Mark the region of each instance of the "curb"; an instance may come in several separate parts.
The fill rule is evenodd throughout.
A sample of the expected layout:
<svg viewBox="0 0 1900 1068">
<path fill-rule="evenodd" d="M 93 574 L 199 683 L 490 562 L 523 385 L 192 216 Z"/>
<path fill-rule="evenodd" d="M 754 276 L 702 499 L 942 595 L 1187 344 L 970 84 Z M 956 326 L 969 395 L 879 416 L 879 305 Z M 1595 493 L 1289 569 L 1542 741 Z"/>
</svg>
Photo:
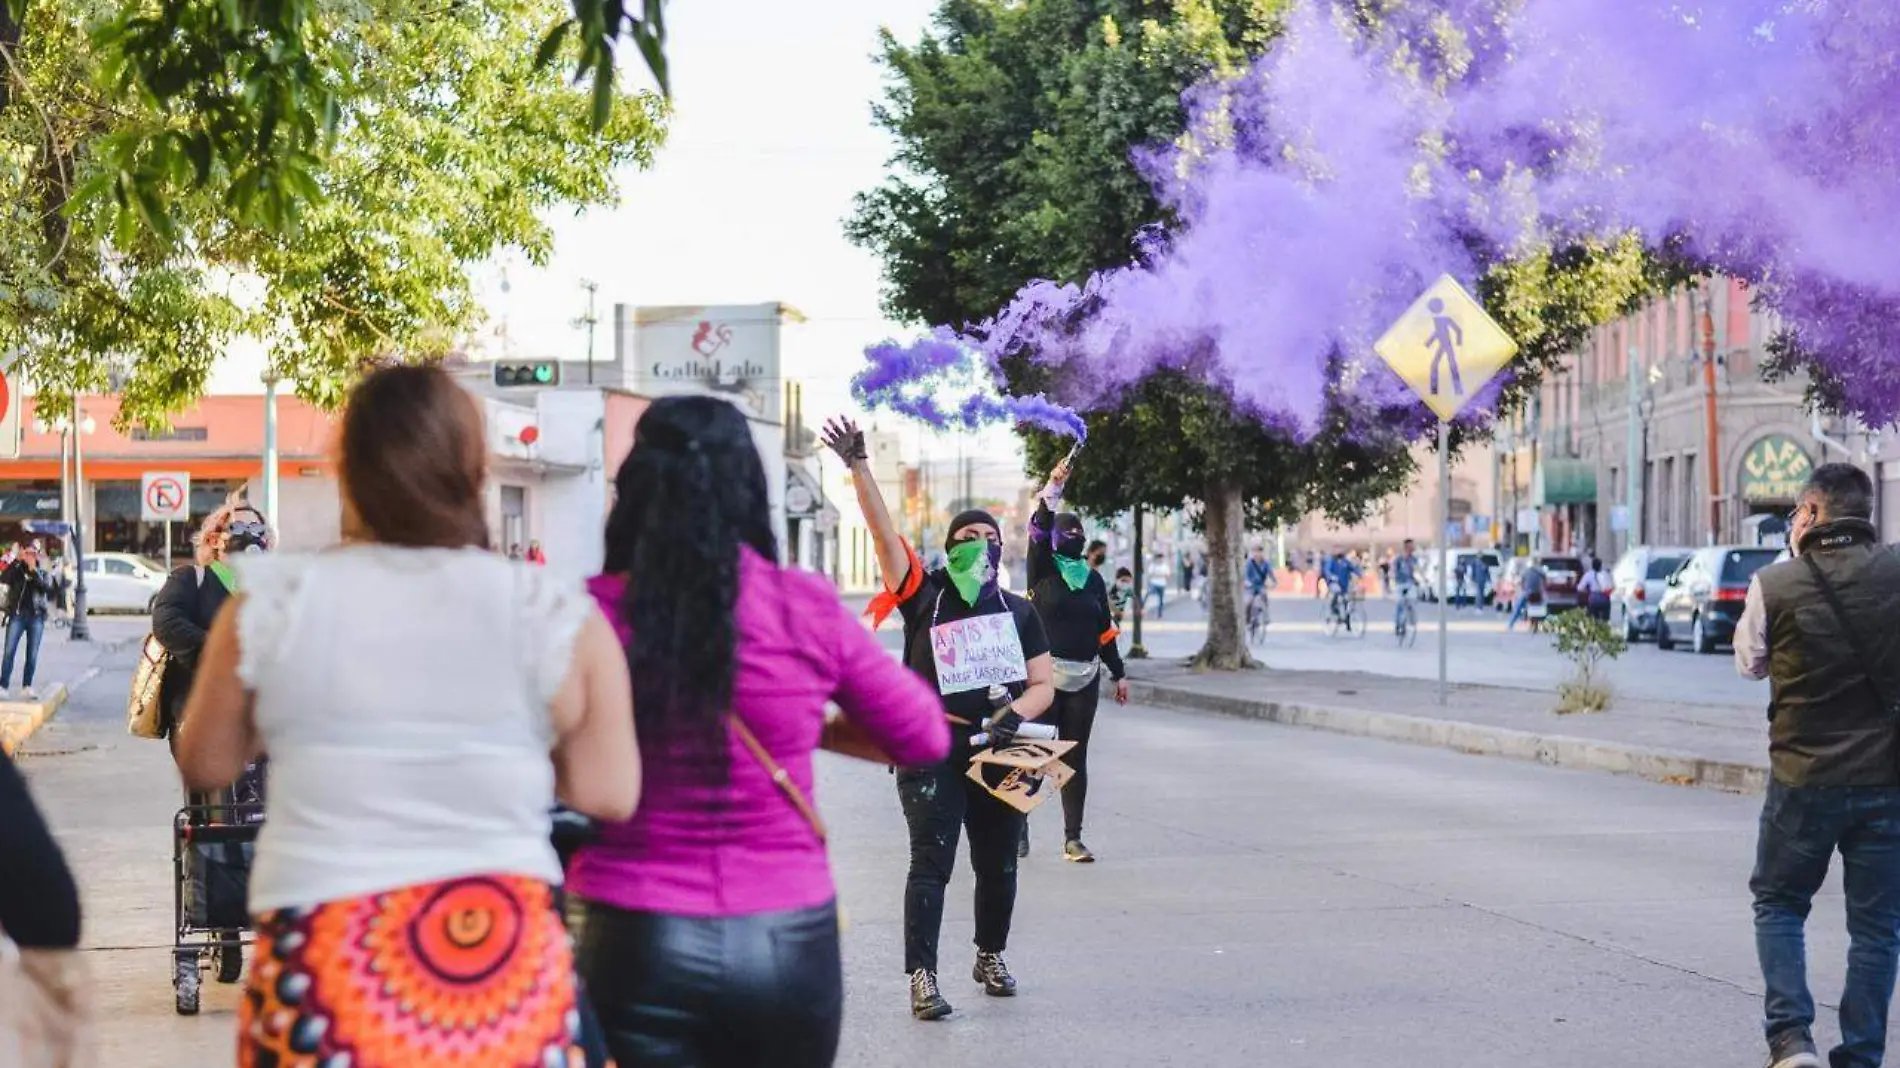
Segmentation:
<svg viewBox="0 0 1900 1068">
<path fill-rule="evenodd" d="M 11 757 L 21 745 L 40 729 L 67 701 L 69 694 L 67 686 L 59 683 L 41 700 L 34 702 L 0 701 L 0 751 Z"/>
<path fill-rule="evenodd" d="M 1740 793 L 1763 793 L 1768 779 L 1768 766 L 1707 759 L 1685 753 L 1444 719 L 1206 694 L 1131 678 L 1131 697 L 1155 706 L 1212 713 L 1350 735 L 1449 749 L 1474 755 L 1498 756 L 1559 767 L 1629 775 L 1660 783 L 1705 787 Z"/>
<path fill-rule="evenodd" d="M 58 683 L 38 702 L 0 701 L 0 751 L 10 757 L 53 718 L 70 697 L 72 688 L 90 677 L 88 668 L 73 685 Z M 92 663 L 96 666 L 99 661 L 141 644 L 144 640 L 143 636 L 98 643 Z"/>
</svg>

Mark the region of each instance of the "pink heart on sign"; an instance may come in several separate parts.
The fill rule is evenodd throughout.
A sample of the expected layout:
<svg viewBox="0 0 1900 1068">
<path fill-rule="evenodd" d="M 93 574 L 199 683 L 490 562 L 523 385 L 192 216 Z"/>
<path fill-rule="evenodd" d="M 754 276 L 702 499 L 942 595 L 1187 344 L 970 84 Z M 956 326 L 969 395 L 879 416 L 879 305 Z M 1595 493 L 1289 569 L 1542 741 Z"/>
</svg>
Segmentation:
<svg viewBox="0 0 1900 1068">
<path fill-rule="evenodd" d="M 937 654 L 946 666 L 955 667 L 957 663 L 957 651 L 956 642 L 941 640 L 937 644 Z"/>
</svg>

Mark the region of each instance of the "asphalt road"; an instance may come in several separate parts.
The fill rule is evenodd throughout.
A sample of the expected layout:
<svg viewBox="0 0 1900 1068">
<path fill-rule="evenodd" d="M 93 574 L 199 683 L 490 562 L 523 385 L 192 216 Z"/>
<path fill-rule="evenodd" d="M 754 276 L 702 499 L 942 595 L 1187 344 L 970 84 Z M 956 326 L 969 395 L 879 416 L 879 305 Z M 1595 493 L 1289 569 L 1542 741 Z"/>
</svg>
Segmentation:
<svg viewBox="0 0 1900 1068">
<path fill-rule="evenodd" d="M 846 937 L 848 1011 L 841 1065 L 860 1068 L 908 1065 L 975 1066 L 1025 1058 L 1052 1064 L 1242 1066 L 1272 1065 L 1584 1068 L 1616 1063 L 1741 1064 L 1759 1056 L 1756 983 L 1746 885 L 1757 805 L 1752 799 L 1235 720 L 1139 708 L 1109 709 L 1098 727 L 1089 839 L 1102 863 L 1070 866 L 1057 859 L 1058 807 L 1038 812 L 1010 955 L 1023 991 L 1014 1001 L 986 1000 L 968 980 L 969 883 L 959 874 L 944 934 L 946 991 L 959 1010 L 948 1022 L 922 1025 L 908 1018 L 900 952 L 904 833 L 888 774 L 826 756 L 819 797 L 833 828 L 834 861 L 850 923 Z M 204 1016 L 174 1017 L 167 976 L 171 887 L 167 825 L 175 790 L 163 746 L 126 737 L 118 726 L 130 656 L 83 686 L 62 718 L 33 744 L 27 772 L 83 877 L 109 1064 L 174 1068 L 230 1063 L 234 997 L 228 988 L 208 987 Z M 1838 889 L 1831 886 L 1814 911 L 1817 992 L 1837 991 L 1844 946 Z"/>
</svg>

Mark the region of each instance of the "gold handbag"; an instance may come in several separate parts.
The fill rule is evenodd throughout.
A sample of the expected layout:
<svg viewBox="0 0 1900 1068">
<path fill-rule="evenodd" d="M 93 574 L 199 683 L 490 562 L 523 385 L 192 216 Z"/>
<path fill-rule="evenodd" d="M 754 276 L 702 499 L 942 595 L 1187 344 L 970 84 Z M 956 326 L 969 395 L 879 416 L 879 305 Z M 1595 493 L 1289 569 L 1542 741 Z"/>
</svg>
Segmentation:
<svg viewBox="0 0 1900 1068">
<path fill-rule="evenodd" d="M 165 671 L 171 660 L 170 654 L 154 635 L 148 635 L 142 646 L 139 660 L 134 672 L 127 705 L 127 729 L 130 734 L 142 738 L 159 739 L 164 737 L 162 690 Z"/>
<path fill-rule="evenodd" d="M 82 954 L 76 950 L 19 949 L 0 936 L 0 1064 L 25 1068 L 84 1068 L 93 1064 L 95 1052 L 87 971 Z"/>
</svg>

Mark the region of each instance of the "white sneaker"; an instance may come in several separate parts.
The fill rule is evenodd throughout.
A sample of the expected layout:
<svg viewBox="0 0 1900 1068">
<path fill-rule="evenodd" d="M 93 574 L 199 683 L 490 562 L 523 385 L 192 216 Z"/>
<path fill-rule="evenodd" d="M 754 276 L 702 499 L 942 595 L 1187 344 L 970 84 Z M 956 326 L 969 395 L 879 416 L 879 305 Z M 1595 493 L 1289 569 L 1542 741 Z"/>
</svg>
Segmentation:
<svg viewBox="0 0 1900 1068">
<path fill-rule="evenodd" d="M 31 701 L 36 701 L 39 699 L 35 688 L 31 686 L 26 686 L 22 688 L 21 694 L 24 700 Z"/>
</svg>

